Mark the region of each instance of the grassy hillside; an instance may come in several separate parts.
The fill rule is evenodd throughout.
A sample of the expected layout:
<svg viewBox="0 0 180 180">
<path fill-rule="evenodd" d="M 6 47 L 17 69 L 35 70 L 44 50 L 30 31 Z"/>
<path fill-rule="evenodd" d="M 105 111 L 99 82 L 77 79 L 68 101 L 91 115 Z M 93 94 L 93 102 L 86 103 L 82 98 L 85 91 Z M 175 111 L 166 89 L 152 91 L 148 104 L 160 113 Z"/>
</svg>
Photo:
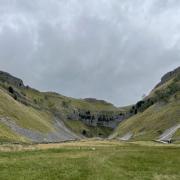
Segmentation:
<svg viewBox="0 0 180 180">
<path fill-rule="evenodd" d="M 113 137 L 122 137 L 127 134 L 132 134 L 131 140 L 155 140 L 166 130 L 176 125 L 180 124 L 180 74 L 178 73 L 163 83 L 158 86 L 142 101 L 135 106 L 131 111 L 135 111 L 136 108 L 136 113 L 126 120 L 119 125 L 113 134 Z M 174 141 L 180 140 L 177 137 L 179 133 L 179 130 L 173 139 Z"/>
<path fill-rule="evenodd" d="M 104 138 L 111 134 L 112 133 L 112 129 L 111 129 L 107 127 L 97 127 L 99 126 L 95 127 L 89 126 L 80 121 L 68 120 L 66 121 L 65 122 L 65 123 L 69 129 L 70 129 L 74 132 L 80 135 L 83 135 L 87 137 L 104 137 Z"/>
<path fill-rule="evenodd" d="M 7 117 L 14 120 L 19 126 L 30 129 L 35 130 L 42 132 L 52 131 L 51 120 L 52 119 L 51 115 L 46 112 L 42 111 L 39 111 L 29 106 L 29 107 L 22 104 L 15 100 L 10 96 L 4 92 L 5 91 L 0 90 L 0 117 Z"/>
<path fill-rule="evenodd" d="M 0 137 L 0 141 L 3 142 L 30 142 L 28 139 L 18 134 L 7 126 L 7 125 L 3 123 L 2 119 L 6 119 L 15 123 L 17 126 L 31 130 L 40 132 L 45 133 L 49 132 L 54 131 L 54 129 L 52 125 L 52 116 L 50 113 L 32 108 L 31 106 L 26 106 L 23 104 L 17 101 L 3 90 L 1 88 L 0 90 Z"/>
<path fill-rule="evenodd" d="M 31 142 L 26 138 L 21 136 L 14 132 L 9 128 L 7 126 L 0 122 L 0 144 L 5 142 L 8 143 L 12 143 L 17 142 L 26 143 Z"/>
<path fill-rule="evenodd" d="M 36 90 L 29 88 L 25 89 L 23 89 L 23 94 L 25 94 L 28 101 L 36 107 L 36 106 L 40 109 L 44 109 L 50 112 L 54 115 L 59 116 L 64 122 L 67 127 L 73 131 L 78 134 L 84 135 L 88 137 L 92 137 L 102 135 L 102 137 L 107 137 L 111 132 L 112 134 L 112 129 L 105 127 L 100 126 L 96 127 L 90 126 L 86 124 L 79 119 L 78 118 L 78 113 L 79 111 L 86 112 L 90 112 L 94 114 L 102 113 L 103 114 L 109 115 L 114 114 L 118 114 L 126 111 L 116 107 L 111 104 L 104 101 L 101 101 L 93 99 L 89 100 L 90 99 L 77 99 L 64 96 L 56 93 L 50 92 L 40 92 Z M 85 135 L 82 131 L 86 131 Z"/>
<path fill-rule="evenodd" d="M 55 131 L 56 126 L 54 119 L 58 119 L 59 121 L 63 123 L 72 131 L 81 136 L 93 137 L 96 136 L 106 137 L 112 132 L 112 128 L 105 127 L 101 126 L 94 126 L 90 125 L 85 121 L 89 122 L 92 118 L 96 117 L 101 116 L 107 120 L 112 119 L 116 116 L 123 111 L 109 103 L 101 100 L 92 99 L 77 99 L 69 97 L 64 96 L 56 93 L 50 92 L 41 92 L 39 91 L 24 85 L 22 80 L 12 76 L 8 73 L 0 72 L 0 118 L 5 118 L 6 122 L 0 119 L 0 141 L 9 142 L 9 141 L 18 142 L 29 142 L 29 139 L 19 134 L 15 128 L 14 128 L 12 123 L 15 123 L 18 128 L 23 128 L 22 131 L 25 129 L 30 130 L 36 133 L 40 133 L 47 134 Z M 11 125 L 6 125 L 10 122 L 7 121 L 11 121 Z"/>
</svg>

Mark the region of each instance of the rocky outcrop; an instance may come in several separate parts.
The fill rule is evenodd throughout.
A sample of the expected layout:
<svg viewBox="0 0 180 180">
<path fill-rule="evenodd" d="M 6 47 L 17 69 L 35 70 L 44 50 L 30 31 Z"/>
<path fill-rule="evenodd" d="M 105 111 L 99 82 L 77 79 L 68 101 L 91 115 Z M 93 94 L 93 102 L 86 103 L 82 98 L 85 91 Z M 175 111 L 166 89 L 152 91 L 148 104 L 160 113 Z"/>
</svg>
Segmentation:
<svg viewBox="0 0 180 180">
<path fill-rule="evenodd" d="M 17 87 L 24 87 L 24 84 L 22 80 L 13 76 L 8 73 L 1 71 L 0 72 L 0 82 L 7 82 L 7 83 Z"/>
<path fill-rule="evenodd" d="M 121 121 L 125 119 L 125 115 L 121 113 L 107 112 L 104 111 L 100 112 L 95 112 L 80 110 L 76 111 L 74 111 L 74 112 L 68 115 L 68 119 L 73 120 L 79 120 L 86 124 L 90 126 L 99 126 L 108 127 L 114 129 Z"/>
<path fill-rule="evenodd" d="M 161 82 L 157 84 L 155 88 L 159 87 L 160 86 L 168 81 L 177 75 L 180 74 L 180 67 L 176 68 L 175 70 L 171 71 L 166 74 L 161 78 Z"/>
</svg>

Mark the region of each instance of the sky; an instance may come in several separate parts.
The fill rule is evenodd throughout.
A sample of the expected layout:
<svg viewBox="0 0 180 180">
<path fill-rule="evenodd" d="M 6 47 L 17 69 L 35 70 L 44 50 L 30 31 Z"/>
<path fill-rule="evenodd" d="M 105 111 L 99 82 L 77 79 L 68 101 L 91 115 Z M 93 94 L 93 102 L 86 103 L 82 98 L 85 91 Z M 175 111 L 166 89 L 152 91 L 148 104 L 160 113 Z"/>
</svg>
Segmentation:
<svg viewBox="0 0 180 180">
<path fill-rule="evenodd" d="M 91 97 L 108 101 L 118 106 L 123 106 L 132 104 L 141 99 L 144 94 L 148 94 L 153 87 L 159 82 L 162 75 L 180 65 L 180 0 L 0 0 L 0 70 L 6 71 L 22 79 L 24 83 L 42 91 L 54 91 L 64 95 L 79 98 L 86 98 Z"/>
</svg>

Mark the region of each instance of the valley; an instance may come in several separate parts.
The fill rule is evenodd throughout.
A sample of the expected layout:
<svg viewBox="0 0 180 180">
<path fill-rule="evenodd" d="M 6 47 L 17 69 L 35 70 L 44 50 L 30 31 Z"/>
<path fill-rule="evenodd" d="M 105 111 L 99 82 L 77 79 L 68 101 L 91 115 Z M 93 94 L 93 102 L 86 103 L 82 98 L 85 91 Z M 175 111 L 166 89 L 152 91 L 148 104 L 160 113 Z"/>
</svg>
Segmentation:
<svg viewBox="0 0 180 180">
<path fill-rule="evenodd" d="M 9 142 L 16 143 L 49 143 L 76 140 L 97 137 L 104 138 L 136 141 L 139 140 L 162 140 L 161 137 L 165 131 L 174 127 L 175 126 L 179 127 L 180 121 L 180 67 L 163 76 L 160 83 L 143 99 L 134 104 L 127 107 L 116 107 L 112 104 L 108 102 L 91 98 L 79 99 L 68 97 L 52 92 L 41 92 L 28 86 L 25 86 L 23 81 L 5 72 L 0 71 L 0 142 L 3 143 Z M 178 128 L 175 129 L 169 138 L 164 139 L 164 142 L 179 142 Z"/>
<path fill-rule="evenodd" d="M 180 68 L 177 69 L 163 76 L 160 83 L 145 97 L 136 103 L 126 107 L 116 107 L 112 104 L 105 101 L 91 98 L 83 99 L 77 99 L 65 96 L 52 92 L 41 92 L 30 87 L 24 85 L 23 81 L 5 72 L 0 72 L 0 179 L 7 180 L 19 180 L 24 179 L 31 180 L 35 179 L 44 180 L 58 179 L 77 180 L 85 179 L 90 180 L 98 179 L 99 180 L 119 179 L 126 180 L 132 179 L 137 180 L 145 179 L 150 180 L 180 180 L 180 174 L 179 168 L 180 160 Z"/>
</svg>

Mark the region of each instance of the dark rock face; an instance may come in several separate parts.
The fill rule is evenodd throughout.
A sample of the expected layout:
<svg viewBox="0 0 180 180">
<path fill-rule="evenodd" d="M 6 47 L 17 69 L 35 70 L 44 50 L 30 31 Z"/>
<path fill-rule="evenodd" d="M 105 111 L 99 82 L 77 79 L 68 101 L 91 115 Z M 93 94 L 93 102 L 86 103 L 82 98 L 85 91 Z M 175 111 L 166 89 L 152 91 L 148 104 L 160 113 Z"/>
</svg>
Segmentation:
<svg viewBox="0 0 180 180">
<path fill-rule="evenodd" d="M 179 67 L 174 70 L 170 72 L 169 72 L 166 74 L 161 78 L 161 82 L 158 84 L 157 84 L 155 88 L 156 88 L 167 82 L 169 80 L 174 77 L 178 74 L 180 74 L 180 67 Z"/>
<path fill-rule="evenodd" d="M 114 129 L 120 122 L 126 118 L 126 115 L 124 114 L 120 114 L 112 112 L 95 112 L 80 110 L 76 111 L 78 112 L 75 111 L 71 114 L 68 115 L 68 119 L 73 120 L 79 120 L 86 124 L 90 126 L 94 126 L 94 127 L 98 126 L 107 127 Z"/>
<path fill-rule="evenodd" d="M 13 76 L 8 73 L 1 71 L 0 72 L 0 81 L 2 82 L 6 82 L 17 87 L 24 87 L 24 84 L 22 80 Z"/>
</svg>

